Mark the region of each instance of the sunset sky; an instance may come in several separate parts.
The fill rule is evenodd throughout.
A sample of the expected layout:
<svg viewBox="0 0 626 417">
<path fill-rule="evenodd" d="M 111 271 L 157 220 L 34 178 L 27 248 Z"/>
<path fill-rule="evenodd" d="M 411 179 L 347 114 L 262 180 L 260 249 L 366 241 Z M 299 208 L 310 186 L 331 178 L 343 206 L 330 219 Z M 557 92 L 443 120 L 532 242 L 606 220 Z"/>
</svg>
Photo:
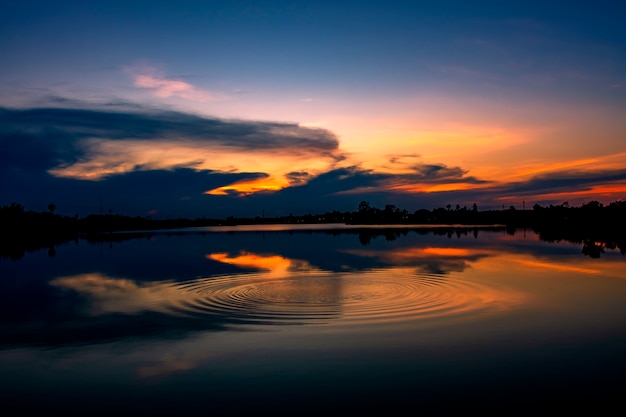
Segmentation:
<svg viewBox="0 0 626 417">
<path fill-rule="evenodd" d="M 17 202 L 32 210 L 45 210 L 53 202 L 57 213 L 69 215 L 105 212 L 161 218 L 178 217 L 276 216 L 356 210 L 363 199 L 376 208 L 391 204 L 410 211 L 457 205 L 485 209 L 557 204 L 579 205 L 594 199 L 606 204 L 626 197 L 626 5 L 617 1 L 525 1 L 521 2 L 411 1 L 110 1 L 3 1 L 0 10 L 0 206 Z"/>
</svg>

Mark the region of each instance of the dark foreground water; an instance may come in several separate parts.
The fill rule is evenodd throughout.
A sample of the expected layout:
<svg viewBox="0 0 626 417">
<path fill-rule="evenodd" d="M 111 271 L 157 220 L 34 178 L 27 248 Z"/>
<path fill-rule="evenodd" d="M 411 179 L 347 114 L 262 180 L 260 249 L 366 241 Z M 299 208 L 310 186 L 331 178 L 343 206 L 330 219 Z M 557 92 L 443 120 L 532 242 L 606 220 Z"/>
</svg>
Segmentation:
<svg viewBox="0 0 626 417">
<path fill-rule="evenodd" d="M 28 254 L 19 260 L 0 259 L 0 403 L 4 410 L 50 412 L 78 415 L 210 415 L 268 413 L 296 415 L 373 412 L 390 414 L 459 411 L 504 415 L 514 412 L 575 411 L 606 412 L 615 407 L 622 408 L 626 382 L 626 254 L 596 245 L 593 257 L 580 243 L 542 241 L 533 233 L 461 229 L 453 231 L 383 230 L 250 230 L 225 232 L 156 233 L 108 242 L 79 241 Z"/>
</svg>

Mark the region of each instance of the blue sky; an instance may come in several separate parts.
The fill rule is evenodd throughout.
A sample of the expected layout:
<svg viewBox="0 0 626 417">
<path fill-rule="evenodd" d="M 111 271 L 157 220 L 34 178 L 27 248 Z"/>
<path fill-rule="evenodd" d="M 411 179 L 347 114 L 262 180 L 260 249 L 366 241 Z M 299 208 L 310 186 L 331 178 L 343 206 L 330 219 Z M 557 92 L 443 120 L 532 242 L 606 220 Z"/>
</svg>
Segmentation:
<svg viewBox="0 0 626 417">
<path fill-rule="evenodd" d="M 378 207 L 391 204 L 410 210 L 460 205 L 494 208 L 599 201 L 606 203 L 623 199 L 626 189 L 626 6 L 616 2 L 341 2 L 135 1 L 77 2 L 9 1 L 0 6 L 0 152 L 0 205 L 18 201 L 28 209 L 43 210 L 53 201 L 59 213 L 83 215 L 100 210 L 100 203 L 115 213 L 161 217 L 211 217 L 301 214 L 355 209 L 363 199 Z"/>
</svg>

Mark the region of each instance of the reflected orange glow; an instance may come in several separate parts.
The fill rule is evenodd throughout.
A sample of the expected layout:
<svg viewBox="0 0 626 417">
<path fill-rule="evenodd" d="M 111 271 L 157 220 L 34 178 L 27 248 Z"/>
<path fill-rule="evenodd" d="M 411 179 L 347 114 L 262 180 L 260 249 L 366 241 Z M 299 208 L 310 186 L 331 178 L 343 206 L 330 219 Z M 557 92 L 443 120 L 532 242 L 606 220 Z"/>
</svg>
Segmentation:
<svg viewBox="0 0 626 417">
<path fill-rule="evenodd" d="M 213 253 L 205 256 L 209 259 L 224 263 L 235 265 L 242 267 L 249 267 L 267 270 L 287 270 L 292 263 L 292 260 L 277 255 L 265 256 L 249 253 L 242 253 L 236 256 L 230 256 L 226 253 Z"/>
<path fill-rule="evenodd" d="M 215 253 L 207 255 L 209 259 L 245 267 L 254 267 L 267 271 L 248 282 L 243 276 L 237 285 L 260 285 L 264 278 L 287 278 L 255 292 L 260 298 L 256 300 L 261 308 L 265 297 L 272 300 L 267 308 L 283 317 L 292 315 L 317 317 L 320 313 L 326 318 L 330 313 L 334 315 L 341 311 L 343 319 L 368 323 L 394 323 L 410 317 L 451 317 L 465 313 L 488 314 L 508 310 L 528 300 L 528 294 L 501 287 L 493 288 L 477 283 L 459 280 L 450 275 L 444 281 L 432 281 L 428 272 L 422 279 L 420 271 L 416 273 L 415 266 L 437 262 L 448 271 L 462 271 L 464 263 L 468 258 L 479 253 L 470 249 L 446 247 L 428 247 L 403 249 L 391 252 L 363 251 L 349 251 L 360 256 L 376 256 L 395 265 L 356 274 L 348 272 L 337 275 L 342 280 L 330 279 L 336 274 L 320 275 L 310 269 L 301 271 L 304 279 L 294 280 L 293 267 L 296 261 L 275 255 L 265 256 L 244 252 L 234 256 L 223 253 Z M 321 279 L 309 279 L 315 276 Z"/>
<path fill-rule="evenodd" d="M 352 295 L 358 296 L 361 304 L 357 306 L 361 311 L 350 311 L 349 306 L 344 306 L 345 314 L 361 315 L 361 319 L 371 324 L 386 322 L 391 323 L 397 320 L 404 314 L 411 316 L 418 316 L 424 319 L 431 317 L 461 318 L 466 314 L 498 314 L 512 309 L 527 302 L 530 297 L 528 293 L 504 286 L 489 286 L 450 274 L 445 279 L 433 281 L 428 273 L 416 272 L 414 267 L 395 266 L 356 275 L 346 274 L 343 280 L 343 298 L 350 299 Z M 397 297 L 396 288 L 403 288 L 402 297 Z M 368 296 L 375 293 L 373 299 Z"/>
<path fill-rule="evenodd" d="M 262 255 L 246 252 L 242 252 L 234 257 L 226 253 L 214 253 L 205 256 L 209 259 L 245 268 L 253 268 L 266 271 L 265 276 L 272 278 L 277 278 L 288 277 L 294 271 L 310 271 L 315 270 L 307 261 L 287 258 L 277 255 Z"/>
<path fill-rule="evenodd" d="M 483 256 L 488 254 L 484 249 L 480 251 L 463 248 L 441 247 L 428 247 L 424 248 L 405 248 L 387 251 L 365 250 L 351 250 L 347 252 L 362 256 L 381 258 L 388 262 L 404 265 L 409 264 L 413 260 L 422 260 L 425 258 L 439 257 L 444 258 L 468 258 L 478 256 Z"/>
<path fill-rule="evenodd" d="M 405 248 L 401 250 L 395 250 L 386 253 L 391 254 L 393 258 L 397 259 L 402 258 L 421 258 L 435 255 L 445 257 L 467 257 L 478 254 L 478 252 L 463 248 L 441 247 L 428 247 L 424 248 Z"/>
<path fill-rule="evenodd" d="M 429 247 L 424 249 L 420 251 L 425 254 L 432 254 L 440 256 L 463 256 L 467 257 L 477 253 L 467 249 L 461 248 L 457 248 L 445 247 L 447 248 L 439 247 Z"/>
<path fill-rule="evenodd" d="M 533 267 L 544 269 L 561 271 L 570 272 L 576 272 L 588 274 L 597 274 L 601 272 L 598 270 L 585 268 L 572 266 L 568 265 L 559 265 L 561 264 L 543 262 L 527 260 L 517 260 L 519 263 Z"/>
</svg>

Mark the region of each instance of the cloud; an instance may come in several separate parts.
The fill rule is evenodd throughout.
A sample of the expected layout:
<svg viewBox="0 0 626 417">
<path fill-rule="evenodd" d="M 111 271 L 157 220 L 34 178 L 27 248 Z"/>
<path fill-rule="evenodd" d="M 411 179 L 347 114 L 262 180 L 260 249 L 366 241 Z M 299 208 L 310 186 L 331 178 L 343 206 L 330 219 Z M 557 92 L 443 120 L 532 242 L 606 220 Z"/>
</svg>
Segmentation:
<svg viewBox="0 0 626 417">
<path fill-rule="evenodd" d="M 176 97 L 202 102 L 208 102 L 220 98 L 219 94 L 203 89 L 199 88 L 185 81 L 177 79 L 171 79 L 159 74 L 153 68 L 145 67 L 128 67 L 124 69 L 133 79 L 133 85 L 137 87 L 150 90 L 155 96 L 163 98 Z"/>
<path fill-rule="evenodd" d="M 568 170 L 546 173 L 532 177 L 531 179 L 521 182 L 508 183 L 498 188 L 500 192 L 512 192 L 518 195 L 534 195 L 546 193 L 578 191 L 591 189 L 594 186 L 621 183 L 626 192 L 626 169 L 616 169 L 614 170 L 598 170 L 582 171 Z"/>
<path fill-rule="evenodd" d="M 97 211 L 97 202 L 103 195 L 114 211 L 140 215 L 148 212 L 171 213 L 174 208 L 180 207 L 178 215 L 191 216 L 205 214 L 201 207 L 209 203 L 206 194 L 225 196 L 242 196 L 257 192 L 275 191 L 295 183 L 300 184 L 344 159 L 335 135 L 324 129 L 303 127 L 292 123 L 232 120 L 206 117 L 181 112 L 152 109 L 135 105 L 126 107 L 123 103 L 95 108 L 57 107 L 66 104 L 58 102 L 56 107 L 16 109 L 0 108 L 0 184 L 4 192 L 2 204 L 14 201 L 41 206 L 45 200 L 56 201 L 57 206 L 83 213 Z M 74 200 L 71 204 L 61 204 L 61 197 Z M 185 207 L 181 203 L 181 198 L 191 201 Z"/>
<path fill-rule="evenodd" d="M 14 109 L 0 107 L 0 205 L 18 201 L 28 209 L 45 211 L 50 201 L 56 205 L 59 213 L 87 215 L 102 210 L 131 215 L 152 215 L 158 217 L 246 217 L 260 215 L 274 216 L 356 210 L 360 201 L 366 200 L 376 207 L 392 204 L 411 210 L 478 203 L 480 209 L 500 208 L 504 200 L 516 205 L 524 200 L 531 206 L 535 198 L 575 202 L 565 194 L 594 198 L 626 194 L 626 171 L 616 163 L 613 170 L 580 171 L 567 170 L 547 171 L 528 180 L 508 183 L 478 178 L 462 167 L 422 161 L 418 153 L 389 155 L 384 166 L 366 169 L 340 149 L 338 138 L 329 130 L 288 123 L 214 118 L 176 111 L 155 109 L 117 102 L 97 107 L 81 107 L 76 103 L 57 101 L 54 107 Z"/>
<path fill-rule="evenodd" d="M 626 169 L 609 169 L 607 170 L 565 170 L 550 172 L 535 176 L 526 181 L 508 183 L 495 186 L 492 191 L 503 202 L 516 202 L 532 200 L 532 202 L 542 205 L 560 203 L 567 200 L 571 205 L 580 205 L 592 200 L 596 200 L 606 203 L 622 200 L 626 197 Z"/>
<path fill-rule="evenodd" d="M 487 185 L 489 181 L 478 179 L 472 176 L 467 176 L 467 171 L 457 167 L 449 167 L 443 164 L 436 164 L 414 163 L 413 165 L 398 172 L 366 170 L 355 167 L 334 171 L 342 183 L 352 185 L 336 192 L 343 193 L 382 192 L 402 192 L 411 193 L 440 191 Z"/>
<path fill-rule="evenodd" d="M 286 174 L 286 176 L 290 181 L 292 185 L 304 184 L 305 183 L 313 176 L 307 172 L 290 172 Z"/>
<path fill-rule="evenodd" d="M 360 201 L 366 200 L 376 207 L 382 207 L 386 204 L 392 204 L 410 211 L 425 207 L 429 208 L 440 207 L 450 203 L 472 204 L 472 199 L 454 200 L 459 191 L 441 192 L 431 192 L 432 188 L 449 185 L 457 188 L 465 184 L 469 188 L 476 186 L 488 186 L 489 182 L 479 180 L 470 176 L 465 176 L 462 169 L 439 165 L 435 167 L 425 164 L 407 173 L 382 172 L 370 169 L 363 169 L 356 165 L 336 168 L 316 175 L 305 182 L 282 189 L 270 195 L 258 194 L 249 197 L 249 203 L 257 207 L 263 207 L 268 215 L 286 215 L 285 210 L 303 214 L 309 213 L 314 214 L 335 210 L 342 211 L 356 211 Z"/>
<path fill-rule="evenodd" d="M 98 180 L 108 176 L 143 170 L 186 168 L 226 172 L 272 172 L 281 176 L 293 170 L 293 163 L 298 163 L 314 171 L 326 168 L 342 158 L 335 135 L 324 129 L 303 127 L 296 124 L 286 123 L 219 119 L 172 111 L 161 111 L 133 107 L 128 109 L 33 108 L 29 109 L 0 109 L 0 141 L 5 159 L 11 157 L 9 164 L 37 164 L 48 169 L 49 173 L 57 177 Z M 283 159 L 289 155 L 289 162 Z"/>
</svg>

